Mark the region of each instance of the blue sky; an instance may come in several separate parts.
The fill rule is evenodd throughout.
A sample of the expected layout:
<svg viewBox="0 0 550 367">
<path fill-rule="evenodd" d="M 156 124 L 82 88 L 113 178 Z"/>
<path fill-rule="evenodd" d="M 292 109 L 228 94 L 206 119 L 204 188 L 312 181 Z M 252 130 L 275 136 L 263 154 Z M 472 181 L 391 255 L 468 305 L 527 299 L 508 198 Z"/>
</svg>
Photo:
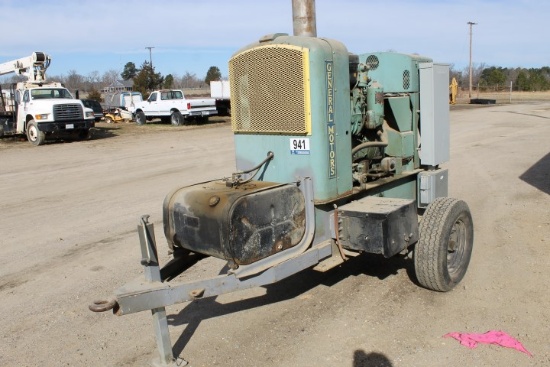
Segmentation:
<svg viewBox="0 0 550 367">
<path fill-rule="evenodd" d="M 233 52 L 266 34 L 280 32 L 292 34 L 292 11 L 291 0 L 70 0 L 0 0 L 0 63 L 30 55 L 34 51 L 44 51 L 53 58 L 48 75 L 67 75 L 71 69 L 84 76 L 94 71 L 102 74 L 109 70 L 122 71 L 125 64 L 130 61 L 139 67 L 149 56 L 148 46 L 152 46 L 152 61 L 157 72 L 181 76 L 188 72 L 203 78 L 211 65 L 219 67 L 223 75 L 227 76 L 227 62 Z M 422 54 L 440 62 L 454 64 L 455 69 L 461 70 L 469 65 L 469 21 L 479 23 L 473 27 L 473 63 L 489 66 L 518 67 L 540 67 L 550 65 L 550 31 L 547 26 L 550 9 L 550 1 L 520 0 L 316 0 L 317 36 L 335 39 L 344 43 L 350 52 L 359 53 L 386 51 Z"/>
</svg>

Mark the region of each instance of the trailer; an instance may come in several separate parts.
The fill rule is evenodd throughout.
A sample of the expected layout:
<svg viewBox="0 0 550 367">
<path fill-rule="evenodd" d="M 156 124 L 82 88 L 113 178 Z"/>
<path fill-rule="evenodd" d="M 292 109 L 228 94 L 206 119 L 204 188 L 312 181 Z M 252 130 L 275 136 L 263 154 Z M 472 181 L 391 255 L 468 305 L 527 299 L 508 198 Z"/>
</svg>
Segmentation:
<svg viewBox="0 0 550 367">
<path fill-rule="evenodd" d="M 210 83 L 211 97 L 216 100 L 216 106 L 219 116 L 231 116 L 230 90 L 230 85 L 229 81 L 211 81 Z"/>
<path fill-rule="evenodd" d="M 132 92 L 126 91 L 124 92 L 110 92 L 106 93 L 104 98 L 106 107 L 106 110 L 111 110 L 119 108 L 134 113 L 136 104 L 143 102 L 142 93 L 134 91 Z"/>
<path fill-rule="evenodd" d="M 423 56 L 384 52 L 351 53 L 340 41 L 316 37 L 314 1 L 293 0 L 294 35 L 276 33 L 267 35 L 239 50 L 229 60 L 234 141 L 237 167 L 231 177 L 176 188 L 167 194 L 163 204 L 163 229 L 172 260 L 161 269 L 158 259 L 153 226 L 146 215 L 139 220 L 138 232 L 145 275 L 119 288 L 111 297 L 93 302 L 89 308 L 96 312 L 111 310 L 116 316 L 151 310 L 159 352 L 158 366 L 182 365 L 175 362 L 168 330 L 166 306 L 273 283 L 309 268 L 324 272 L 341 265 L 360 253 L 378 254 L 385 258 L 403 256 L 413 262 L 417 280 L 422 287 L 439 292 L 451 291 L 463 278 L 469 265 L 474 239 L 473 221 L 468 205 L 462 200 L 448 196 L 448 169 L 442 165 L 450 159 L 449 143 L 450 137 L 448 92 L 449 66 Z M 204 257 L 218 258 L 227 262 L 223 272 L 217 276 L 183 281 L 176 276 Z"/>
</svg>

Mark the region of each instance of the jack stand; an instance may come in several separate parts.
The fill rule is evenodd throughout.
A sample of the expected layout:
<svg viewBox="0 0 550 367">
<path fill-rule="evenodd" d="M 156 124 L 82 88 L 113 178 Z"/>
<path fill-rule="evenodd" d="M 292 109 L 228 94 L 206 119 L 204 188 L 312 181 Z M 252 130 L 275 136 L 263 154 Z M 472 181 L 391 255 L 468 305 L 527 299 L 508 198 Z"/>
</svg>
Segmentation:
<svg viewBox="0 0 550 367">
<path fill-rule="evenodd" d="M 149 215 L 145 215 L 141 217 L 141 222 L 138 226 L 138 230 L 142 255 L 141 263 L 144 267 L 144 271 L 145 279 L 149 282 L 161 282 L 161 276 L 155 239 L 153 224 L 148 222 Z M 169 367 L 186 366 L 188 363 L 184 360 L 182 364 L 176 364 L 176 360 L 173 355 L 172 346 L 169 333 L 165 307 L 160 307 L 151 310 L 153 318 L 153 324 L 155 332 L 155 336 L 159 353 L 159 359 L 152 360 L 152 366 L 157 367 Z"/>
</svg>

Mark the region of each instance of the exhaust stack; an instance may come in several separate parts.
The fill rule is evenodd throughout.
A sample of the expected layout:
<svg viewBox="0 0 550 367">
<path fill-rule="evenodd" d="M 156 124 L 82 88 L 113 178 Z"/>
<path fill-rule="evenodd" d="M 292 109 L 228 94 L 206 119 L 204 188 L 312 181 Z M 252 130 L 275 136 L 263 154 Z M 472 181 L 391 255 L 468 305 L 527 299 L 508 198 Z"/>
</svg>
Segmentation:
<svg viewBox="0 0 550 367">
<path fill-rule="evenodd" d="M 293 32 L 294 36 L 304 36 L 315 37 L 317 36 L 316 25 L 315 4 L 315 0 L 292 0 L 293 24 Z"/>
</svg>

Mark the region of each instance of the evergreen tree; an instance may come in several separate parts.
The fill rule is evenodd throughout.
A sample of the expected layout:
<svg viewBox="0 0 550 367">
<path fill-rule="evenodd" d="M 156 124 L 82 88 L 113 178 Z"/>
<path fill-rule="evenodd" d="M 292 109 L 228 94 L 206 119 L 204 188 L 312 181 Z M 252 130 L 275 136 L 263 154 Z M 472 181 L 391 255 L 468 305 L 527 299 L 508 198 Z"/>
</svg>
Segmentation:
<svg viewBox="0 0 550 367">
<path fill-rule="evenodd" d="M 216 81 L 221 80 L 221 73 L 218 67 L 214 66 L 211 66 L 209 69 L 205 78 L 205 82 L 208 86 L 209 85 L 211 81 Z"/>
<path fill-rule="evenodd" d="M 163 87 L 166 89 L 170 89 L 173 88 L 174 80 L 174 76 L 173 78 L 172 74 L 168 74 L 164 79 Z"/>
<path fill-rule="evenodd" d="M 103 100 L 100 92 L 94 88 L 92 86 L 92 88 L 89 92 L 87 98 L 88 99 L 94 100 L 101 103 Z"/>
<path fill-rule="evenodd" d="M 162 77 L 160 73 L 155 73 L 155 69 L 146 60 L 142 65 L 138 74 L 134 78 L 134 85 L 133 90 L 136 91 L 141 92 L 145 99 L 151 91 L 152 91 L 162 86 L 164 81 L 164 77 Z"/>
<path fill-rule="evenodd" d="M 128 80 L 132 79 L 138 74 L 140 70 L 138 70 L 133 62 L 128 62 L 124 67 L 124 69 L 120 76 L 124 79 L 122 80 Z"/>
</svg>

